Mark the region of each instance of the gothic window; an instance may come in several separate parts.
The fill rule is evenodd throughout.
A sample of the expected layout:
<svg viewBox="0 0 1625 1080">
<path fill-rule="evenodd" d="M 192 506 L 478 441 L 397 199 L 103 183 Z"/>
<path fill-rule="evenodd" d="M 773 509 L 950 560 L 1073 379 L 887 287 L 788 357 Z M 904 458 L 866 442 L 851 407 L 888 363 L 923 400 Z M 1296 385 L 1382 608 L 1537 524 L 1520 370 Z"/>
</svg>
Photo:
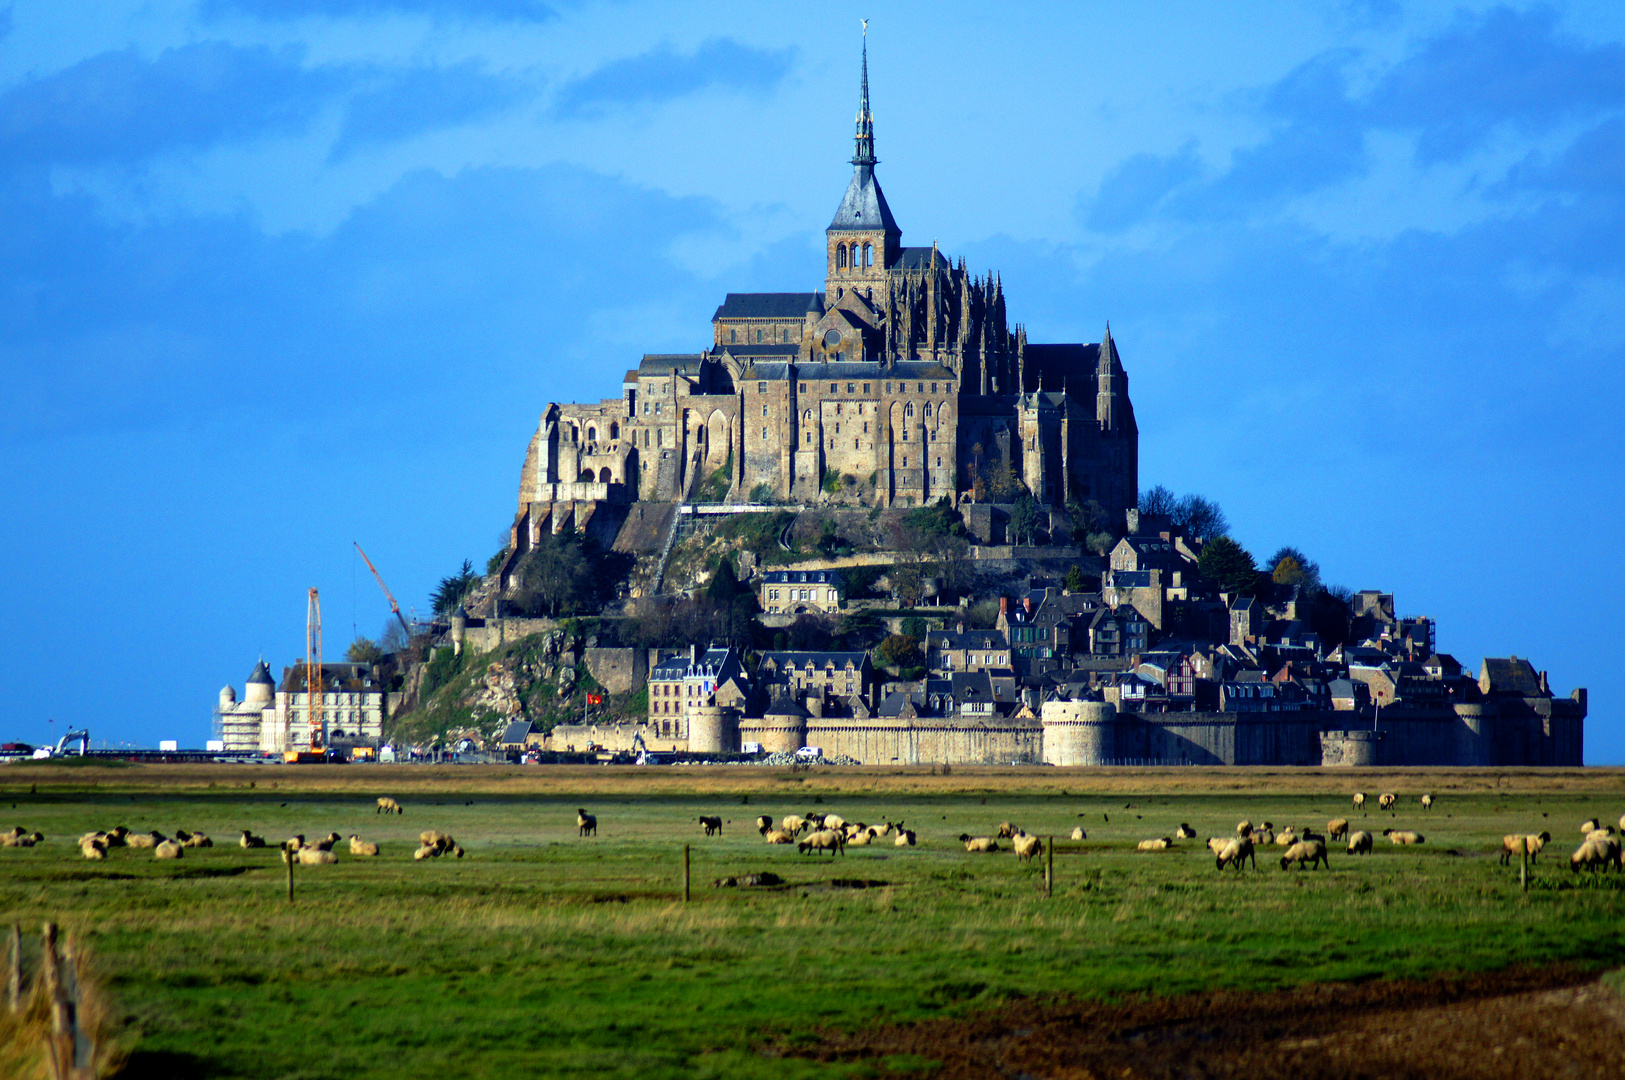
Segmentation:
<svg viewBox="0 0 1625 1080">
<path fill-rule="evenodd" d="M 597 432 L 595 427 L 589 427 L 587 432 L 588 442 L 597 442 Z"/>
<path fill-rule="evenodd" d="M 851 246 L 851 255 L 853 268 L 857 270 L 861 265 L 859 245 L 854 242 Z"/>
<path fill-rule="evenodd" d="M 854 438 L 854 450 L 859 450 L 860 448 L 859 440 Z"/>
<path fill-rule="evenodd" d="M 868 422 L 863 422 L 863 433 L 867 434 L 869 431 L 869 426 Z"/>
<path fill-rule="evenodd" d="M 663 433 L 657 429 L 656 434 L 656 446 L 658 447 L 663 445 Z"/>
<path fill-rule="evenodd" d="M 606 484 L 612 482 L 612 477 L 611 470 L 607 467 L 605 467 L 600 470 L 599 482 Z"/>
<path fill-rule="evenodd" d="M 912 402 L 905 404 L 905 417 L 913 417 L 914 413 L 914 407 Z"/>
<path fill-rule="evenodd" d="M 872 266 L 873 258 L 873 245 L 865 243 L 864 248 L 864 266 L 868 267 Z"/>
<path fill-rule="evenodd" d="M 829 448 L 832 452 L 836 448 L 834 439 L 830 440 Z"/>
<path fill-rule="evenodd" d="M 840 426 L 838 422 L 834 426 L 834 433 L 839 435 L 840 431 Z"/>
<path fill-rule="evenodd" d="M 847 264 L 847 252 L 844 245 L 839 245 L 837 252 L 837 269 L 845 269 Z"/>
<path fill-rule="evenodd" d="M 812 419 L 812 411 L 809 409 L 804 412 L 804 421 L 809 424 L 811 423 Z"/>
<path fill-rule="evenodd" d="M 610 430 L 610 439 L 613 441 L 619 439 L 619 434 L 618 423 L 612 422 Z"/>
<path fill-rule="evenodd" d="M 928 419 L 932 416 L 932 405 L 928 402 L 923 405 L 923 416 Z"/>
<path fill-rule="evenodd" d="M 842 407 L 840 403 L 836 403 L 835 413 L 837 416 L 841 415 Z"/>
<path fill-rule="evenodd" d="M 737 331 L 731 327 L 729 330 L 729 339 L 730 343 L 737 343 Z"/>
</svg>

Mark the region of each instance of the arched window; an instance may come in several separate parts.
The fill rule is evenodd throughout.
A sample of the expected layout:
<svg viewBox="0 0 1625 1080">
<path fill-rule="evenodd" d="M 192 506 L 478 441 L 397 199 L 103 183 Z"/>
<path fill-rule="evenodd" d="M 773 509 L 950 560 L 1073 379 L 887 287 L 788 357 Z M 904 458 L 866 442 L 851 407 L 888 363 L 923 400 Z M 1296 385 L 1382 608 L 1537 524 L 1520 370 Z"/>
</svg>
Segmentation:
<svg viewBox="0 0 1625 1080">
<path fill-rule="evenodd" d="M 583 469 L 578 477 L 578 482 L 585 483 L 591 483 L 594 479 L 594 475 L 592 469 Z"/>
<path fill-rule="evenodd" d="M 618 423 L 612 422 L 610 430 L 610 439 L 614 441 L 619 439 Z"/>
<path fill-rule="evenodd" d="M 737 343 L 737 332 L 735 328 L 729 328 L 729 343 Z"/>
<path fill-rule="evenodd" d="M 856 270 L 862 266 L 861 259 L 860 247 L 858 243 L 854 242 L 851 246 L 851 255 L 853 267 Z"/>
<path fill-rule="evenodd" d="M 932 406 L 929 402 L 924 404 L 923 409 L 923 416 L 928 419 L 932 416 Z"/>
<path fill-rule="evenodd" d="M 597 442 L 597 432 L 595 427 L 589 427 L 587 433 L 588 442 Z"/>
<path fill-rule="evenodd" d="M 758 328 L 756 335 L 756 339 L 757 343 L 763 343 L 764 339 L 764 330 Z"/>
<path fill-rule="evenodd" d="M 866 243 L 863 250 L 865 268 L 871 267 L 873 263 L 873 245 Z"/>
<path fill-rule="evenodd" d="M 837 252 L 837 269 L 845 269 L 847 265 L 847 250 L 845 245 L 839 245 Z"/>
<path fill-rule="evenodd" d="M 604 483 L 610 483 L 612 479 L 611 470 L 607 467 L 603 467 L 600 471 L 599 482 Z"/>
<path fill-rule="evenodd" d="M 912 402 L 905 404 L 905 417 L 913 417 L 914 413 L 914 407 Z"/>
<path fill-rule="evenodd" d="M 804 412 L 804 422 L 810 424 L 812 421 L 812 411 L 809 409 Z"/>
</svg>

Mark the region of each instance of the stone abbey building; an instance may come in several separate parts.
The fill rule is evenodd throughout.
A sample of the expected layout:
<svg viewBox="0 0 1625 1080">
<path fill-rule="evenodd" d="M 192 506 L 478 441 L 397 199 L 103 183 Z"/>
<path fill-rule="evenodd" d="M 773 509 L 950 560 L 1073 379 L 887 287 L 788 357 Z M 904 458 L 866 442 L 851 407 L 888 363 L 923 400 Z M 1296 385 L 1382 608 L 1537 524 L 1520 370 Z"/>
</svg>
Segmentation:
<svg viewBox="0 0 1625 1080">
<path fill-rule="evenodd" d="M 632 502 L 716 501 L 809 503 L 821 499 L 872 506 L 917 506 L 943 498 L 1007 502 L 1022 486 L 1048 505 L 1092 500 L 1116 517 L 1136 502 L 1138 433 L 1123 367 L 1108 328 L 1100 344 L 1036 344 L 1008 320 L 1000 278 L 976 274 L 932 247 L 907 247 L 877 178 L 865 52 L 851 180 L 826 232 L 826 276 L 821 290 L 797 293 L 729 293 L 713 315 L 709 348 L 692 354 L 648 355 L 623 377 L 620 396 L 588 404 L 549 404 L 529 446 L 519 492 L 517 548 L 548 531 L 614 527 Z"/>
</svg>

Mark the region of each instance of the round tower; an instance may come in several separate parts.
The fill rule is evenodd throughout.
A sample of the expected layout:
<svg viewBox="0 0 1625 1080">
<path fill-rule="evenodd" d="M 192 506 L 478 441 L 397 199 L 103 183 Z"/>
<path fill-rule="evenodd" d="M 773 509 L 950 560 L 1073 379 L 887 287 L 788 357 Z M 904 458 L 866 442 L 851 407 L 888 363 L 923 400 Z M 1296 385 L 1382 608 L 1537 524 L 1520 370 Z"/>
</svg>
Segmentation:
<svg viewBox="0 0 1625 1080">
<path fill-rule="evenodd" d="M 463 605 L 459 604 L 452 614 L 450 621 L 450 631 L 454 655 L 460 655 L 462 651 L 466 634 L 468 615 Z"/>
<path fill-rule="evenodd" d="M 237 700 L 235 691 L 232 686 L 228 685 L 222 688 L 219 693 L 219 710 L 223 712 L 228 711 L 234 707 Z"/>
<path fill-rule="evenodd" d="M 688 746 L 689 752 L 702 753 L 737 753 L 740 745 L 738 714 L 733 710 L 709 704 L 690 711 Z"/>
<path fill-rule="evenodd" d="M 1087 701 L 1053 701 L 1043 703 L 1041 713 L 1043 762 L 1057 766 L 1100 766 L 1115 758 L 1114 728 L 1117 710 L 1111 703 Z"/>
<path fill-rule="evenodd" d="M 275 692 L 275 685 L 268 666 L 262 657 L 247 680 L 244 701 L 245 705 L 263 708 L 270 707 L 274 704 Z"/>
<path fill-rule="evenodd" d="M 807 721 L 808 713 L 789 698 L 780 698 L 767 709 L 763 720 L 752 726 L 763 749 L 767 753 L 793 752 L 806 745 Z"/>
</svg>

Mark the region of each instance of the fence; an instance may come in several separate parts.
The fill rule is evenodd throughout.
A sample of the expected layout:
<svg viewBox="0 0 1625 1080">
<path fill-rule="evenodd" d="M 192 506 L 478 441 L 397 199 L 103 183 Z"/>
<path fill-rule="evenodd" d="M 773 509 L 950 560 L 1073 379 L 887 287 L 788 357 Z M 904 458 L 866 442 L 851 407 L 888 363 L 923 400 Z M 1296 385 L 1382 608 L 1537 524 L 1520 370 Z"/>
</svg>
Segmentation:
<svg viewBox="0 0 1625 1080">
<path fill-rule="evenodd" d="M 92 1080 L 97 1074 L 96 1061 L 98 1048 L 92 1031 L 82 1022 L 84 1015 L 79 949 L 71 936 L 60 943 L 56 923 L 43 924 L 33 981 L 25 979 L 25 939 L 20 926 L 12 925 L 9 936 L 9 959 L 6 992 L 7 1021 L 6 1034 L 25 1050 L 24 1042 L 35 1038 L 35 1029 L 40 1029 L 38 1050 L 44 1060 L 46 1075 L 55 1080 Z"/>
</svg>

